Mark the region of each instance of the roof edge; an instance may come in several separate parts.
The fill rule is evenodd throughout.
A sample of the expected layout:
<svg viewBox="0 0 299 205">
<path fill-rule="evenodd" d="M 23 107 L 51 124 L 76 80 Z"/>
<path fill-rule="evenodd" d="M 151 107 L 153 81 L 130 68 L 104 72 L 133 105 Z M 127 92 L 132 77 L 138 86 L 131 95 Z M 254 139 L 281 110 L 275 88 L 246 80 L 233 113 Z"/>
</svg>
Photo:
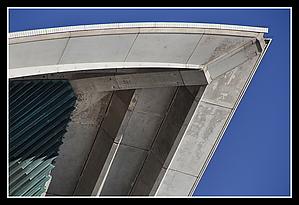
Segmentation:
<svg viewBox="0 0 299 205">
<path fill-rule="evenodd" d="M 247 26 L 235 25 L 221 24 L 199 23 L 173 22 L 133 22 L 131 23 L 118 23 L 104 24 L 100 24 L 80 25 L 76 26 L 58 27 L 41 29 L 21 31 L 8 33 L 8 39 L 30 36 L 50 34 L 57 33 L 69 32 L 78 31 L 96 30 L 107 29 L 112 29 L 135 28 L 191 28 L 214 29 L 226 30 L 245 31 L 263 33 L 268 33 L 268 28 L 260 27 Z"/>
</svg>

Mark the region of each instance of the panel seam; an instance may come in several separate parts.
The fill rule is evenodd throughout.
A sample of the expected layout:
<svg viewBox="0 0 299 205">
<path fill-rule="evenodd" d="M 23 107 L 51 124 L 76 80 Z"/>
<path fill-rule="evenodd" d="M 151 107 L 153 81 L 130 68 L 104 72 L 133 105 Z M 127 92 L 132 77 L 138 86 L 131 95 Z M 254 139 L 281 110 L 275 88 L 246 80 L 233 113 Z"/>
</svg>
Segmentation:
<svg viewBox="0 0 299 205">
<path fill-rule="evenodd" d="M 203 33 L 200 38 L 193 50 L 187 60 L 185 64 L 189 64 L 188 63 L 191 57 L 195 51 L 198 45 L 205 34 Z"/>
<path fill-rule="evenodd" d="M 57 70 L 58 73 L 58 66 L 60 63 L 63 56 L 68 45 L 69 41 L 71 37 L 69 36 L 65 46 L 61 55 L 56 66 Z"/>
<path fill-rule="evenodd" d="M 137 33 L 131 46 L 129 49 L 128 53 L 126 55 L 124 60 L 122 61 L 125 62 L 126 62 L 126 60 L 132 48 L 135 43 L 136 40 L 139 35 L 140 31 L 139 27 L 138 29 L 138 33 Z"/>
</svg>

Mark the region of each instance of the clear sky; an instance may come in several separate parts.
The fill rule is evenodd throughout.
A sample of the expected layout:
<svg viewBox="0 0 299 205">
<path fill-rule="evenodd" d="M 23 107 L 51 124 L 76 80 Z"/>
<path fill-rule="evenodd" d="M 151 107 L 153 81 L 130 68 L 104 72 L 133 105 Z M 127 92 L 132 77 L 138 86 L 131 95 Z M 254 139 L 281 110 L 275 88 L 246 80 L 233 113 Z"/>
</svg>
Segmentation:
<svg viewBox="0 0 299 205">
<path fill-rule="evenodd" d="M 63 26 L 108 23 L 135 22 L 164 21 L 169 22 L 187 22 L 212 23 L 268 27 L 269 31 L 268 36 L 273 39 L 237 109 L 224 135 L 195 191 L 193 196 L 286 196 L 291 194 L 290 177 L 290 14 L 290 9 L 125 9 L 121 10 L 115 9 L 19 9 L 9 9 L 8 32 Z"/>
</svg>

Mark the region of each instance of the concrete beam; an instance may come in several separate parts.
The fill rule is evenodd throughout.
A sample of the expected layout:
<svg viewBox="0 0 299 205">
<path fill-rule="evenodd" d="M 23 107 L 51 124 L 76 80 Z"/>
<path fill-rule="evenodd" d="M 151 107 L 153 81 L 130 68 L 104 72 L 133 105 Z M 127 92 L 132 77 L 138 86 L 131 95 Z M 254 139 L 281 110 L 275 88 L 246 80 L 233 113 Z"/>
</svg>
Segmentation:
<svg viewBox="0 0 299 205">
<path fill-rule="evenodd" d="M 79 93 L 92 92 L 97 90 L 106 91 L 120 90 L 133 89 L 148 88 L 161 87 L 182 86 L 189 85 L 207 85 L 210 81 L 208 72 L 204 72 L 203 70 L 187 70 L 183 71 L 156 72 L 125 74 L 109 76 L 98 77 L 88 78 L 88 80 L 84 79 L 69 80 L 75 93 Z"/>
</svg>

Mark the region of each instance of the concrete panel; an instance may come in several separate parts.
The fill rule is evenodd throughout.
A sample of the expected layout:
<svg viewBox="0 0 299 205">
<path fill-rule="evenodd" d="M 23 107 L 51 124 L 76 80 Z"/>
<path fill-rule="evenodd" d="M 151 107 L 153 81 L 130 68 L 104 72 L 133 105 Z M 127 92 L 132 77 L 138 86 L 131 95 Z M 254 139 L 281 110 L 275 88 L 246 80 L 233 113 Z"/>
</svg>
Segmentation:
<svg viewBox="0 0 299 205">
<path fill-rule="evenodd" d="M 202 34 L 139 34 L 125 62 L 157 62 L 178 63 L 186 63 L 194 49 Z"/>
<path fill-rule="evenodd" d="M 228 54 L 214 62 L 213 62 L 207 66 L 211 77 L 213 80 L 224 73 L 230 70 L 248 60 L 247 56 L 246 51 L 244 48 L 240 48 Z"/>
<path fill-rule="evenodd" d="M 123 135 L 122 143 L 124 144 L 133 146 L 148 150 L 151 146 L 157 131 L 163 118 L 162 116 L 155 115 L 147 113 L 134 110 L 129 122 Z"/>
<path fill-rule="evenodd" d="M 257 56 L 241 64 L 235 68 L 223 74 L 217 78 L 213 80 L 213 82 L 209 85 L 207 87 L 202 98 L 203 101 L 219 105 L 230 108 L 234 108 L 233 107 L 242 90 L 244 85 L 247 80 L 258 57 Z"/>
<path fill-rule="evenodd" d="M 160 186 L 157 191 L 156 196 L 187 196 L 189 192 L 191 186 L 192 186 L 196 179 L 196 178 L 197 177 L 186 174 L 175 171 L 169 169 L 166 174 Z"/>
<path fill-rule="evenodd" d="M 202 102 L 200 102 L 186 130 L 186 131 L 170 165 L 170 169 L 176 170 L 196 176 L 197 176 L 217 138 L 223 126 L 231 111 L 232 110 L 218 106 L 217 106 Z"/>
<path fill-rule="evenodd" d="M 138 99 L 136 104 L 135 109 L 140 111 L 154 113 L 159 114 L 162 116 L 164 116 L 167 110 L 170 103 L 170 100 L 174 94 L 176 87 L 162 87 L 160 88 L 142 89 L 139 94 L 137 99 Z M 169 99 L 167 100 L 164 99 Z"/>
<path fill-rule="evenodd" d="M 116 155 L 112 164 L 110 170 L 101 192 L 100 195 L 103 196 L 115 195 L 119 196 L 128 195 L 128 194 L 135 179 L 137 174 L 139 171 L 147 155 L 147 151 L 132 147 L 124 145 L 120 145 Z"/>
<path fill-rule="evenodd" d="M 99 126 L 105 114 L 105 112 L 112 94 L 112 91 L 107 91 L 105 92 L 87 92 L 82 94 L 78 94 L 75 92 L 77 99 L 75 103 L 75 109 L 72 113 L 71 120 L 72 120 L 79 123 L 86 124 L 94 126 Z"/>
<path fill-rule="evenodd" d="M 169 167 L 169 165 L 177 149 L 179 144 L 181 141 L 186 129 L 188 126 L 196 108 L 199 102 L 197 99 L 195 99 L 190 107 L 190 108 L 181 127 L 171 148 L 165 161 L 163 165 L 165 168 Z M 196 90 L 197 91 L 199 95 L 198 96 L 200 99 L 200 93 L 203 93 L 204 87 L 199 88 L 198 86 Z M 194 87 L 196 87 L 195 85 Z"/>
<path fill-rule="evenodd" d="M 79 182 L 76 189 L 74 193 L 74 195 L 79 195 L 90 196 L 92 192 L 106 160 L 113 142 L 112 138 L 102 129 L 99 130 L 97 137 L 91 150 L 90 157 L 89 157 Z"/>
<path fill-rule="evenodd" d="M 123 62 L 137 34 L 124 34 L 122 35 L 104 35 L 98 36 L 76 37 L 71 38 L 61 60 L 60 64 L 86 63 L 97 62 Z"/>
<path fill-rule="evenodd" d="M 203 65 L 208 63 L 226 53 L 250 41 L 252 38 L 241 37 L 229 36 L 214 35 L 204 34 L 192 55 L 187 63 Z"/>
<path fill-rule="evenodd" d="M 59 61 L 60 58 L 67 43 L 68 38 L 60 38 L 62 39 L 57 39 L 42 41 L 37 41 L 24 43 L 14 44 L 9 46 L 9 69 L 27 67 L 37 66 L 56 65 Z"/>
<path fill-rule="evenodd" d="M 111 101 L 110 105 L 102 125 L 102 127 L 114 140 L 120 127 L 124 117 L 127 110 L 128 105 L 125 104 L 118 96 L 114 94 Z"/>
<path fill-rule="evenodd" d="M 110 149 L 109 153 L 103 166 L 101 170 L 101 172 L 97 180 L 92 193 L 91 195 L 94 196 L 98 196 L 100 193 L 102 189 L 102 185 L 105 183 L 107 175 L 105 174 L 108 174 L 110 170 L 111 163 L 112 163 L 116 153 L 114 152 L 116 152 L 118 148 L 118 144 L 114 143 L 113 143 Z"/>
<path fill-rule="evenodd" d="M 169 153 L 178 134 L 187 115 L 192 104 L 194 100 L 194 97 L 189 91 L 186 87 L 179 87 L 177 92 L 166 116 L 162 126 L 153 145 L 152 150 L 153 154 L 163 163 L 164 163 Z"/>
<path fill-rule="evenodd" d="M 155 183 L 154 183 L 152 188 L 149 194 L 149 196 L 154 196 L 156 194 L 157 190 L 158 189 L 161 182 L 166 172 L 166 169 L 162 167 L 160 170 L 160 171 L 156 179 Z"/>
<path fill-rule="evenodd" d="M 48 193 L 52 194 L 65 195 L 72 195 L 76 185 L 78 181 L 85 161 L 86 161 L 87 155 L 93 142 L 97 132 L 99 128 L 91 126 L 70 122 L 69 123 L 67 128 L 67 132 L 64 136 L 63 143 L 59 149 L 59 155 L 56 159 L 55 168 L 51 171 L 52 179 L 50 185 L 48 189 Z"/>
<path fill-rule="evenodd" d="M 162 168 L 162 164 L 158 160 L 152 153 L 149 153 L 147 158 L 137 179 L 132 190 L 130 195 L 137 196 L 143 195 L 144 196 L 148 196 L 150 193 L 159 174 Z"/>
<path fill-rule="evenodd" d="M 211 78 L 214 79 L 219 76 L 233 68 L 250 59 L 259 54 L 259 53 L 256 41 L 254 43 L 250 41 L 250 42 L 243 46 L 229 53 L 216 61 L 213 62 L 207 66 L 210 74 Z"/>
</svg>

